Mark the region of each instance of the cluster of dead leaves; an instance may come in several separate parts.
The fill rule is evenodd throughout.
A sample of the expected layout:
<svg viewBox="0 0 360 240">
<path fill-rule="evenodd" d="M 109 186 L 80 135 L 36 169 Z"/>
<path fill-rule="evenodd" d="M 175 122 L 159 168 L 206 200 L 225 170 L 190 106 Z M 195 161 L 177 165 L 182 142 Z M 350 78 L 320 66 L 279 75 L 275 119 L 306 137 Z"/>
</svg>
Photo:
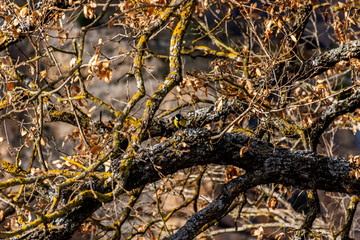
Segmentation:
<svg viewBox="0 0 360 240">
<path fill-rule="evenodd" d="M 192 73 L 188 73 L 183 79 L 182 85 L 177 88 L 178 92 L 180 92 L 181 88 L 190 87 L 192 87 L 193 88 L 195 92 L 198 92 L 200 90 L 202 90 L 207 98 L 208 94 L 208 85 L 203 81 L 201 79 L 202 74 L 197 72 L 198 71 L 193 71 Z"/>
<path fill-rule="evenodd" d="M 118 4 L 119 10 L 125 14 L 122 24 L 126 26 L 131 26 L 129 27 L 138 29 L 143 28 L 147 28 L 154 20 L 161 15 L 156 13 L 163 11 L 163 8 L 159 8 L 155 6 L 164 6 L 167 2 L 164 0 L 144 0 L 134 1 L 128 0 L 125 2 L 123 1 Z"/>
<path fill-rule="evenodd" d="M 349 173 L 349 177 L 353 179 L 353 178 L 358 179 L 360 178 L 360 157 L 359 155 L 355 156 L 350 155 L 349 158 L 349 160 L 350 164 L 355 166 L 356 168 L 350 171 Z"/>
<path fill-rule="evenodd" d="M 91 1 L 90 2 L 84 5 L 83 10 L 83 11 L 85 18 L 91 19 L 95 17 L 96 15 L 96 10 L 97 4 L 95 2 Z"/>
<path fill-rule="evenodd" d="M 44 16 L 44 9 L 30 11 L 27 5 L 21 7 L 14 3 L 9 4 L 6 2 L 0 1 L 0 15 L 5 16 L 3 20 L 7 23 L 2 25 L 2 30 L 0 34 L 0 44 L 3 44 L 10 36 L 16 41 L 19 37 L 22 31 L 29 31 L 30 26 L 36 26 L 42 23 L 42 16 Z"/>
<path fill-rule="evenodd" d="M 100 37 L 97 47 L 95 48 L 95 52 L 94 54 L 89 61 L 89 65 L 88 72 L 91 74 L 96 74 L 99 78 L 100 80 L 104 79 L 106 83 L 109 83 L 111 79 L 112 73 L 112 69 L 110 68 L 110 64 L 109 60 L 105 59 L 106 60 L 100 60 L 101 50 L 101 46 L 103 45 L 102 40 Z"/>
</svg>

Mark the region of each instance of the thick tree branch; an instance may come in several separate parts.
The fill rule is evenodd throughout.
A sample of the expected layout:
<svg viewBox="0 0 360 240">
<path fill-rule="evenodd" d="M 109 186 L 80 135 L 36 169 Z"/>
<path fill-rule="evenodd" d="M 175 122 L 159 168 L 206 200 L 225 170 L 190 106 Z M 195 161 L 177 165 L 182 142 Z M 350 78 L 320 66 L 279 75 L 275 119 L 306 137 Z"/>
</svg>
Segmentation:
<svg viewBox="0 0 360 240">
<path fill-rule="evenodd" d="M 220 220 L 226 213 L 231 204 L 234 200 L 241 192 L 246 190 L 259 184 L 263 184 L 268 176 L 263 175 L 259 172 L 256 171 L 251 174 L 241 177 L 234 179 L 223 186 L 222 190 L 220 195 L 206 207 L 201 210 L 190 217 L 190 218 L 183 227 L 179 229 L 176 233 L 164 239 L 167 240 L 180 240 L 193 239 L 199 232 L 204 225 L 214 220 Z M 261 175 L 262 177 L 257 176 Z"/>
<path fill-rule="evenodd" d="M 71 239 L 72 235 L 77 231 L 80 226 L 87 218 L 91 216 L 93 212 L 101 206 L 101 202 L 93 198 L 85 198 L 81 205 L 77 208 L 74 209 L 65 216 L 56 220 L 52 228 L 39 229 L 36 231 L 31 232 L 20 237 L 17 239 L 27 239 L 25 240 L 35 239 L 54 240 Z M 57 229 L 56 226 L 60 226 Z"/>
<path fill-rule="evenodd" d="M 319 139 L 321 135 L 330 125 L 336 118 L 342 115 L 347 113 L 354 112 L 360 105 L 360 91 L 356 90 L 351 96 L 343 100 L 336 101 L 325 109 L 320 116 L 316 120 L 316 121 L 309 126 L 305 131 L 306 135 L 315 150 L 318 143 L 319 143 Z"/>
<path fill-rule="evenodd" d="M 164 175 L 172 174 L 182 169 L 199 165 L 213 163 L 223 165 L 231 164 L 247 170 L 246 176 L 226 185 L 226 191 L 220 196 L 218 200 L 211 204 L 211 208 L 221 209 L 221 205 L 225 209 L 229 206 L 234 198 L 240 192 L 262 183 L 281 183 L 285 185 L 298 187 L 304 189 L 314 189 L 356 194 L 360 194 L 360 181 L 349 178 L 349 172 L 355 169 L 346 159 L 325 157 L 309 152 L 299 151 L 293 152 L 287 149 L 273 146 L 272 144 L 237 133 L 227 133 L 216 144 L 210 141 L 211 133 L 204 129 L 187 129 L 176 133 L 175 136 L 162 143 L 156 145 L 150 149 L 143 149 L 139 151 L 135 160 L 125 189 L 130 190 L 158 180 Z M 94 202 L 85 208 L 76 209 L 57 221 L 65 222 L 76 216 L 85 216 L 80 214 L 81 209 L 89 214 L 101 206 Z M 111 191 L 111 189 L 104 189 L 100 184 L 92 187 L 94 191 Z M 243 147 L 248 147 L 247 151 L 241 158 L 238 151 Z M 199 216 L 195 215 L 196 219 L 204 219 Z M 198 212 L 203 215 L 207 210 Z M 197 225 L 196 230 L 203 226 Z M 225 204 L 225 200 L 230 202 Z"/>
<path fill-rule="evenodd" d="M 264 174 L 274 172 L 277 177 L 267 179 L 268 182 L 275 182 L 298 187 L 304 189 L 316 189 L 328 191 L 333 191 L 356 194 L 360 193 L 359 187 L 360 181 L 350 178 L 349 173 L 356 168 L 350 165 L 348 159 L 324 157 L 311 152 L 303 151 L 297 151 L 293 152 L 288 149 L 276 147 L 269 143 L 237 133 L 227 133 L 217 142 L 213 144 L 210 140 L 210 132 L 204 129 L 185 129 L 163 143 L 159 143 L 150 149 L 144 149 L 138 152 L 138 156 L 134 165 L 128 184 L 124 187 L 129 190 L 148 183 L 160 179 L 158 171 L 165 175 L 174 173 L 181 169 L 199 165 L 213 163 L 223 165 L 231 164 L 246 170 L 248 173 L 261 170 Z M 241 158 L 239 152 L 242 147 L 248 147 L 247 151 Z"/>
<path fill-rule="evenodd" d="M 242 1 L 215 1 L 173 0 L 150 4 L 137 1 L 64 1 L 33 2 L 20 6 L 15 3 L 1 3 L 0 51 L 7 48 L 0 60 L 1 90 L 2 130 L 6 134 L 0 140 L 12 153 L 1 161 L 0 171 L 13 176 L 0 182 L 0 199 L 10 207 L 5 211 L 0 209 L 4 229 L 0 233 L 0 238 L 35 239 L 70 239 L 76 230 L 86 234 L 92 229 L 98 237 L 127 238 L 145 237 L 175 239 L 193 239 L 239 207 L 236 225 L 249 221 L 238 229 L 248 228 L 253 219 L 262 221 L 267 194 L 271 195 L 267 206 L 275 211 L 267 219 L 272 219 L 285 235 L 302 238 L 314 232 L 348 239 L 353 233 L 351 228 L 359 198 L 353 198 L 345 225 L 334 221 L 334 230 L 325 228 L 325 220 L 317 218 L 320 208 L 317 190 L 360 195 L 360 157 L 333 158 L 333 141 L 322 135 L 329 128 L 335 132 L 344 124 L 357 128 L 357 109 L 360 104 L 359 76 L 356 71 L 360 64 L 360 41 L 349 42 L 356 30 L 355 20 L 360 16 L 352 2 L 311 5 L 294 1 L 284 8 L 277 0 L 258 5 Z M 305 216 L 294 213 L 289 191 L 284 188 L 260 187 L 261 184 L 292 186 L 307 191 Z M 65 122 L 81 129 L 70 134 L 72 144 L 61 145 L 67 138 L 67 131 L 47 129 L 45 122 Z M 211 186 L 221 183 L 222 189 L 202 205 L 199 189 L 207 192 L 208 177 L 215 179 Z M 340 86 L 336 79 L 353 81 L 341 100 L 332 98 L 334 88 Z M 171 221 L 181 216 L 186 211 L 186 223 L 178 231 L 169 226 Z M 325 70 L 336 69 L 341 61 L 351 62 L 351 69 L 341 74 Z M 107 122 L 93 118 L 90 113 L 97 107 L 106 112 Z M 328 156 L 318 155 L 315 149 L 323 136 Z M 240 193 L 262 191 L 260 196 L 249 196 L 249 201 L 238 202 Z M 330 46 L 333 38 L 344 44 L 321 54 L 321 46 Z M 32 45 L 17 48 L 18 52 L 8 47 L 25 38 Z M 187 123 L 175 126 L 172 114 L 182 113 Z M 172 192 L 182 201 L 175 207 L 167 208 Z M 124 70 L 135 77 L 124 82 L 112 81 L 111 75 L 121 81 Z M 168 60 L 168 69 L 164 71 L 153 58 L 160 58 Z M 223 173 L 218 171 L 228 164 L 241 168 Z M 285 228 L 292 219 L 294 232 L 288 233 Z M 200 61 L 194 51 L 202 51 L 204 59 Z M 274 209 L 276 197 L 281 199 L 278 209 Z M 156 183 L 160 188 L 150 189 L 146 186 Z M 331 10 L 324 13 L 318 10 L 321 6 Z M 320 35 L 318 30 L 327 28 L 331 30 Z M 311 151 L 294 151 L 280 146 Z M 154 203 L 158 209 L 156 215 L 152 214 Z M 305 58 L 311 51 L 318 55 Z M 97 82 L 105 78 L 107 86 Z M 152 200 L 148 190 L 155 192 Z M 355 118 L 343 118 L 343 113 Z M 274 145 L 260 139 L 270 139 Z M 38 169 L 38 163 L 43 163 L 43 169 Z M 240 211 L 250 215 L 240 217 Z M 192 72 L 183 77 L 184 70 Z M 250 208 L 241 209 L 246 202 Z M 56 56 L 48 48 L 59 52 Z M 89 57 L 89 64 L 81 65 Z M 148 88 L 155 92 L 146 94 Z M 200 165 L 205 167 L 196 173 Z"/>
</svg>

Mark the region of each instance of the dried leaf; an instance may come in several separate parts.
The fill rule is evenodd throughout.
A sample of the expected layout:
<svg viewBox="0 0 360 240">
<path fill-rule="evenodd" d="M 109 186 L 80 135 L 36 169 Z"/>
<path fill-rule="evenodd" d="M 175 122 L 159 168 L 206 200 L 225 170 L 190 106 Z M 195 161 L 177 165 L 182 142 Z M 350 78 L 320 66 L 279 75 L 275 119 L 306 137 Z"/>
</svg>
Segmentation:
<svg viewBox="0 0 360 240">
<path fill-rule="evenodd" d="M 223 100 L 221 97 L 220 102 L 219 100 L 216 104 L 216 107 L 217 111 L 221 111 L 223 107 Z"/>
<path fill-rule="evenodd" d="M 228 166 L 225 171 L 226 182 L 230 181 L 232 179 L 240 176 L 244 174 L 245 171 L 237 167 L 232 165 L 228 165 Z"/>
<path fill-rule="evenodd" d="M 19 225 L 15 217 L 12 217 L 10 223 L 10 228 L 14 231 L 18 229 Z"/>
<path fill-rule="evenodd" d="M 96 145 L 92 147 L 90 151 L 93 155 L 96 155 L 101 152 L 102 148 L 101 146 L 97 145 Z"/>
<path fill-rule="evenodd" d="M 110 82 L 112 73 L 112 69 L 109 68 L 109 61 L 107 60 L 103 60 L 105 61 L 100 62 L 98 66 L 98 74 L 101 81 L 104 77 L 104 79 L 106 83 Z"/>
<path fill-rule="evenodd" d="M 277 198 L 273 197 L 271 197 L 268 203 L 268 207 L 273 209 L 274 210 L 277 208 L 278 202 Z"/>
<path fill-rule="evenodd" d="M 27 135 L 25 139 L 25 142 L 24 143 L 26 147 L 30 147 L 31 142 L 32 138 L 30 135 Z"/>
<path fill-rule="evenodd" d="M 28 132 L 25 130 L 27 129 L 21 128 L 20 132 L 21 134 L 21 136 L 25 136 Z"/>
<path fill-rule="evenodd" d="M 92 1 L 92 2 L 89 3 L 84 5 L 83 10 L 83 11 L 85 18 L 91 19 L 95 17 L 96 9 L 95 11 L 96 5 L 96 3 Z"/>
<path fill-rule="evenodd" d="M 12 22 L 11 21 L 11 19 L 10 15 L 8 15 L 5 17 L 5 21 L 8 23 Z"/>
<path fill-rule="evenodd" d="M 14 82 L 9 82 L 7 85 L 7 91 L 12 91 L 14 88 Z"/>
<path fill-rule="evenodd" d="M 19 13 L 20 17 L 24 18 L 25 17 L 26 17 L 29 11 L 30 10 L 26 7 L 23 7 L 20 11 L 20 15 Z"/>
<path fill-rule="evenodd" d="M 81 89 L 76 85 L 74 85 L 73 88 L 76 93 L 80 93 Z"/>
<path fill-rule="evenodd" d="M 292 34 L 293 35 L 290 35 L 291 40 L 296 43 L 297 41 L 296 36 Z"/>
<path fill-rule="evenodd" d="M 262 226 L 258 227 L 260 228 L 251 231 L 251 235 L 253 236 L 257 236 L 257 239 L 259 240 L 263 238 L 264 230 Z"/>
<path fill-rule="evenodd" d="M 103 164 L 105 168 L 105 171 L 108 172 L 111 166 L 111 161 L 109 161 L 111 160 L 107 161 Z"/>
<path fill-rule="evenodd" d="M 19 34 L 21 30 L 14 27 L 11 32 L 11 36 L 16 40 L 19 38 L 20 34 Z"/>
<path fill-rule="evenodd" d="M 115 24 L 115 20 L 113 20 L 109 22 L 108 27 L 109 28 L 110 28 Z"/>
<path fill-rule="evenodd" d="M 248 151 L 248 147 L 247 146 L 243 146 L 240 150 L 239 154 L 241 158 L 242 157 L 243 157 L 246 152 Z"/>
<path fill-rule="evenodd" d="M 148 10 L 148 14 L 151 16 L 154 12 L 155 7 L 154 9 L 154 7 L 150 7 Z"/>
<path fill-rule="evenodd" d="M 99 61 L 100 56 L 98 52 L 94 52 L 96 53 L 90 58 L 89 63 L 89 67 L 88 72 L 91 73 L 95 73 L 95 71 L 97 68 Z"/>
<path fill-rule="evenodd" d="M 282 237 L 285 237 L 285 233 L 280 233 L 276 235 L 275 238 L 276 240 L 280 240 L 284 238 Z"/>
<path fill-rule="evenodd" d="M 72 68 L 75 66 L 77 59 L 76 58 L 72 58 L 70 61 L 70 65 L 69 63 L 71 69 Z"/>
<path fill-rule="evenodd" d="M 47 74 L 47 71 L 45 70 L 41 71 L 40 74 L 41 78 L 45 78 Z"/>
</svg>

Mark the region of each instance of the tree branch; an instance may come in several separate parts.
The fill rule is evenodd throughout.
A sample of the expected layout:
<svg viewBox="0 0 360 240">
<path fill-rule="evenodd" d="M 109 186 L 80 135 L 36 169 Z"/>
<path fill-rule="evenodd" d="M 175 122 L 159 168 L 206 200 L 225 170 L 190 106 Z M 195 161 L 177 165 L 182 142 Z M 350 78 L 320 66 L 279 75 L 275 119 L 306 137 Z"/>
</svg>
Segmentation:
<svg viewBox="0 0 360 240">
<path fill-rule="evenodd" d="M 319 75 L 329 69 L 335 66 L 337 62 L 343 61 L 347 61 L 353 58 L 360 59 L 360 40 L 355 40 L 357 41 L 352 41 L 346 44 L 325 52 L 320 55 L 314 57 L 305 62 L 296 62 L 290 63 L 287 67 L 282 63 L 277 66 L 275 70 L 276 79 L 280 79 L 283 73 L 295 73 L 295 77 L 291 79 L 292 81 L 296 80 L 297 81 L 303 80 Z M 284 81 L 285 84 L 287 81 Z"/>
</svg>

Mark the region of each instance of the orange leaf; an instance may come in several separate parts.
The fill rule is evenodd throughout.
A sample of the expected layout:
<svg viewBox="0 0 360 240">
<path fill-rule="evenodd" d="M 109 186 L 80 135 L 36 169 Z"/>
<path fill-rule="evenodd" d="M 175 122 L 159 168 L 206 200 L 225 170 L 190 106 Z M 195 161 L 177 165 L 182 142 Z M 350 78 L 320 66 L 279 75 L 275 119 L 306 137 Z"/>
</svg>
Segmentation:
<svg viewBox="0 0 360 240">
<path fill-rule="evenodd" d="M 278 202 L 277 198 L 273 197 L 271 197 L 268 203 L 268 207 L 273 209 L 274 210 L 277 208 Z"/>
<path fill-rule="evenodd" d="M 79 93 L 81 90 L 78 86 L 74 85 L 73 88 L 75 92 Z"/>
<path fill-rule="evenodd" d="M 7 85 L 7 91 L 12 91 L 14 88 L 14 82 L 9 82 Z"/>
<path fill-rule="evenodd" d="M 248 151 L 248 147 L 244 146 L 240 149 L 239 155 L 241 156 L 239 157 L 243 157 L 244 154 Z"/>
<path fill-rule="evenodd" d="M 95 155 L 101 152 L 102 148 L 101 146 L 97 145 L 94 146 L 90 149 L 92 150 L 90 150 L 93 155 Z"/>
<path fill-rule="evenodd" d="M 43 78 L 45 78 L 47 74 L 47 72 L 48 71 L 44 70 L 40 72 L 40 76 Z"/>
<path fill-rule="evenodd" d="M 226 182 L 230 181 L 231 179 L 235 178 L 244 174 L 244 170 L 241 170 L 241 169 L 237 167 L 232 165 L 228 165 L 228 166 L 225 171 Z"/>
</svg>

